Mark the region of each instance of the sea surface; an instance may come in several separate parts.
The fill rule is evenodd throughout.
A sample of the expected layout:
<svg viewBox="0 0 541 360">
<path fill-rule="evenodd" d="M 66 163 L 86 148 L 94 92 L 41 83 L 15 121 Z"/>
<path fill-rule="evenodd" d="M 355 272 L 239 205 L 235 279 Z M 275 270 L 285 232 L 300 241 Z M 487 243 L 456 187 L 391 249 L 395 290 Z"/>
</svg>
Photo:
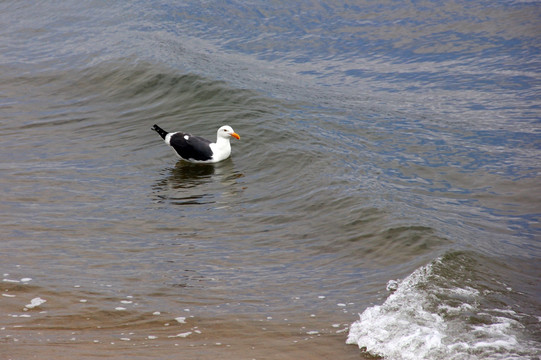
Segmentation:
<svg viewBox="0 0 541 360">
<path fill-rule="evenodd" d="M 541 359 L 541 1 L 490 0 L 484 1 L 261 1 L 64 1 L 0 1 L 0 358 L 5 359 L 466 359 Z M 232 158 L 212 166 L 183 163 L 151 128 L 152 124 L 213 139 L 219 126 L 230 124 L 242 139 L 232 139 Z"/>
</svg>

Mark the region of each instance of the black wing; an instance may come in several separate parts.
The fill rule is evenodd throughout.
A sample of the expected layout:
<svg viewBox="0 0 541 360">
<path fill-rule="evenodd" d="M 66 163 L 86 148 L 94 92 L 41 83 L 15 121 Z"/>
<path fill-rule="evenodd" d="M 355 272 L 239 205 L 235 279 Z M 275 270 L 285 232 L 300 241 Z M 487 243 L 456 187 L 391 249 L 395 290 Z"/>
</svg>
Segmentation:
<svg viewBox="0 0 541 360">
<path fill-rule="evenodd" d="M 184 159 L 191 159 L 200 161 L 204 161 L 211 160 L 213 153 L 209 145 L 211 142 L 208 140 L 203 138 L 180 132 L 177 132 L 171 136 L 169 145 L 170 144 L 179 155 L 181 157 Z"/>
</svg>

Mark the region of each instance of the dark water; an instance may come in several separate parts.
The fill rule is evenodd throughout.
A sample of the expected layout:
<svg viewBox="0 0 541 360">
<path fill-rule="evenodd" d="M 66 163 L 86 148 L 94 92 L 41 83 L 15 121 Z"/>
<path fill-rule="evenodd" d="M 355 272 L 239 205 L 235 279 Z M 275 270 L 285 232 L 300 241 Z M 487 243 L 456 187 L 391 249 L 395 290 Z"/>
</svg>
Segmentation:
<svg viewBox="0 0 541 360">
<path fill-rule="evenodd" d="M 0 305 L 0 351 L 6 359 L 46 358 L 263 359 L 357 359 L 377 354 L 387 359 L 538 359 L 541 351 L 540 222 L 541 96 L 541 4 L 535 1 L 419 2 L 234 2 L 159 1 L 122 3 L 86 2 L 7 2 L 0 3 L 0 270 L 2 275 Z M 240 135 L 230 159 L 215 165 L 183 164 L 150 128 L 155 122 L 170 131 L 183 130 L 212 139 L 219 125 L 230 124 Z"/>
</svg>

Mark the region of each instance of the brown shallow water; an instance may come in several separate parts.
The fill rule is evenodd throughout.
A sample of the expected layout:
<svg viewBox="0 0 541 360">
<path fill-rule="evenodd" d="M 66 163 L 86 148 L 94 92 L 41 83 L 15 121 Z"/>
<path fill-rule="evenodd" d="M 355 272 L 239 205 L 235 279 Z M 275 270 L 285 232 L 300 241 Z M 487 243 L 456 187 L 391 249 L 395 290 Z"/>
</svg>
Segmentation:
<svg viewBox="0 0 541 360">
<path fill-rule="evenodd" d="M 79 359 L 94 358 L 156 358 L 203 359 L 219 358 L 224 359 L 288 359 L 301 358 L 324 359 L 336 357 L 343 359 L 362 359 L 358 351 L 352 351 L 351 347 L 345 344 L 344 334 L 322 333 L 315 335 L 305 334 L 301 324 L 289 323 L 287 325 L 268 322 L 255 322 L 245 319 L 220 319 L 197 319 L 198 326 L 191 327 L 189 321 L 185 326 L 165 325 L 140 329 L 129 327 L 113 331 L 109 329 L 91 330 L 59 330 L 35 328 L 29 331 L 21 329 L 12 335 L 14 339 L 21 338 L 27 340 L 20 340 L 2 351 L 5 359 L 62 359 L 75 358 Z"/>
<path fill-rule="evenodd" d="M 2 310 L 5 315 L 2 324 L 2 356 L 6 359 L 131 358 L 232 359 L 283 359 L 302 358 L 325 359 L 337 356 L 344 359 L 359 359 L 359 353 L 345 344 L 350 315 L 347 304 L 338 304 L 340 316 L 336 316 L 337 311 L 321 311 L 311 314 L 294 314 L 289 318 L 277 318 L 264 314 L 242 314 L 241 304 L 222 303 L 218 305 L 204 305 L 193 301 L 174 312 L 145 311 L 144 298 L 137 296 L 100 299 L 95 294 L 77 286 L 69 294 L 41 291 L 24 283 L 34 281 L 23 279 L 23 285 L 4 280 L 2 296 Z M 30 309 L 21 306 L 21 300 L 32 298 L 37 291 L 46 302 Z M 313 302 L 329 303 L 323 298 L 319 298 Z M 107 311 L 102 308 L 107 304 L 112 308 Z M 291 304 L 301 299 L 292 298 Z"/>
</svg>

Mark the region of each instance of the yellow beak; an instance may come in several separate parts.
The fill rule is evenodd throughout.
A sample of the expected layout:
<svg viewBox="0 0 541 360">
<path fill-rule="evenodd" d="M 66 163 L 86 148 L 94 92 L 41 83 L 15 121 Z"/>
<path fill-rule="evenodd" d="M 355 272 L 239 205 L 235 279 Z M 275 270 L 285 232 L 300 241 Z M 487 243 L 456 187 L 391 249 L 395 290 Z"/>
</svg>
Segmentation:
<svg viewBox="0 0 541 360">
<path fill-rule="evenodd" d="M 235 138 L 240 140 L 240 136 L 236 133 L 232 133 L 231 136 Z"/>
</svg>

